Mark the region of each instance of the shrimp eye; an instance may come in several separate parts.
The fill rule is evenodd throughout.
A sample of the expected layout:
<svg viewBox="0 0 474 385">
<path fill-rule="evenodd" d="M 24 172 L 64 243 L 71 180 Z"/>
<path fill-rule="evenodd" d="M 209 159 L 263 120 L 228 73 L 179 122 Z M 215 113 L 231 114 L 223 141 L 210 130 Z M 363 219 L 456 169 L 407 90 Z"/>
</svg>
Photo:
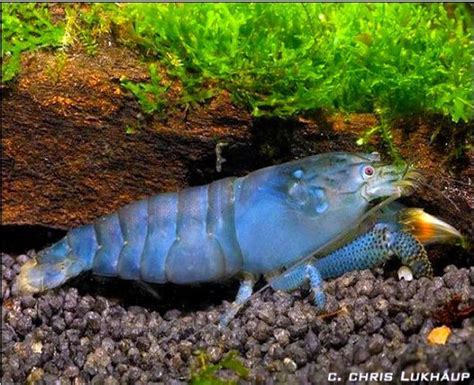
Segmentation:
<svg viewBox="0 0 474 385">
<path fill-rule="evenodd" d="M 370 177 L 374 175 L 375 173 L 375 171 L 373 167 L 371 166 L 366 166 L 363 171 L 365 176 Z"/>
</svg>

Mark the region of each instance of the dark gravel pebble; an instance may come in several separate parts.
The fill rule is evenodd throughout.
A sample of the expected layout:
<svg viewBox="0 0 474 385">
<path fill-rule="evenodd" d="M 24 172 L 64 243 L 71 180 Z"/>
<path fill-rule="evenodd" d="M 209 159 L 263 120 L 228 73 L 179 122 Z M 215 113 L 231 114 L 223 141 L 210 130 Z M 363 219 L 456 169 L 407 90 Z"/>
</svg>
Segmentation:
<svg viewBox="0 0 474 385">
<path fill-rule="evenodd" d="M 401 372 L 438 371 L 474 371 L 474 320 L 469 318 L 454 326 L 447 344 L 434 346 L 427 343 L 426 336 L 436 324 L 431 318 L 431 312 L 457 294 L 467 301 L 474 299 L 474 268 L 446 267 L 443 276 L 432 279 L 423 278 L 407 282 L 385 277 L 382 269 L 350 273 L 325 283 L 328 312 L 342 310 L 329 317 L 320 317 L 310 298 L 298 292 L 290 294 L 268 290 L 259 295 L 224 329 L 213 326 L 224 309 L 223 298 L 214 293 L 215 303 L 196 311 L 187 309 L 170 296 L 161 299 L 164 311 L 157 311 L 156 299 L 131 305 L 125 305 L 127 295 L 119 292 L 102 296 L 99 289 L 83 294 L 79 282 L 38 295 L 17 295 L 15 279 L 21 265 L 30 258 L 25 255 L 14 257 L 2 253 L 2 384 L 32 383 L 45 384 L 183 384 L 187 382 L 201 352 L 205 352 L 211 362 L 218 362 L 230 350 L 236 351 L 250 371 L 250 377 L 241 383 L 276 384 L 326 384 L 329 372 L 336 372 L 345 382 L 349 372 L 395 372 L 395 379 Z M 201 334 L 193 335 L 197 327 L 207 326 Z"/>
</svg>

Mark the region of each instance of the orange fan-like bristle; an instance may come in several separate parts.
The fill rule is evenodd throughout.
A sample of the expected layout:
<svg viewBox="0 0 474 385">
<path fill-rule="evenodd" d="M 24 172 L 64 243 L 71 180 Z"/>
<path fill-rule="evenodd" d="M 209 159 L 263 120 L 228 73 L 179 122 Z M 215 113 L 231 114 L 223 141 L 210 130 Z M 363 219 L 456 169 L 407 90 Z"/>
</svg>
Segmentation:
<svg viewBox="0 0 474 385">
<path fill-rule="evenodd" d="M 426 213 L 421 208 L 409 208 L 401 211 L 399 218 L 404 230 L 414 235 L 418 240 L 424 244 L 437 243 L 449 243 L 458 241 L 462 241 L 463 238 L 459 231 L 452 226 L 434 216 Z"/>
</svg>

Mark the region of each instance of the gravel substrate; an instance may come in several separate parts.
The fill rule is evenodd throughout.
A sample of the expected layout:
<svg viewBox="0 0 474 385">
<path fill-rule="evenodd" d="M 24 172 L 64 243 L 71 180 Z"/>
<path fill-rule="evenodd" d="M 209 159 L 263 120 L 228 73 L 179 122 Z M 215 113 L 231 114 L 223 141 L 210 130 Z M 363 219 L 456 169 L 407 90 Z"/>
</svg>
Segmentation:
<svg viewBox="0 0 474 385">
<path fill-rule="evenodd" d="M 289 294 L 266 290 L 251 302 L 224 331 L 208 325 L 200 335 L 192 336 L 196 328 L 214 323 L 234 293 L 235 286 L 207 295 L 205 289 L 186 288 L 194 303 L 199 302 L 198 294 L 203 300 L 205 307 L 183 309 L 178 298 L 168 294 L 160 300 L 161 310 L 153 306 L 153 295 L 130 289 L 130 284 L 116 283 L 112 293 L 100 293 L 100 284 L 89 277 L 84 278 L 86 284 L 77 281 L 40 295 L 18 297 L 14 281 L 20 267 L 29 257 L 24 254 L 17 257 L 2 254 L 2 384 L 22 383 L 97 384 L 147 384 L 154 383 L 173 384 L 186 383 L 198 361 L 197 351 L 205 351 L 211 362 L 218 362 L 227 351 L 235 351 L 250 371 L 247 380 L 239 379 L 242 383 L 277 384 L 328 383 L 328 372 L 336 372 L 345 383 L 349 372 L 394 372 L 392 383 L 399 383 L 402 370 L 407 377 L 411 372 L 474 371 L 474 319 L 468 318 L 455 325 L 446 345 L 428 345 L 426 336 L 436 324 L 431 313 L 457 294 L 467 303 L 474 301 L 474 266 L 469 269 L 448 266 L 441 277 L 427 278 L 406 282 L 384 275 L 382 270 L 354 272 L 327 283 L 328 312 L 344 309 L 329 317 L 320 317 L 305 293 L 296 292 Z M 236 378 L 224 370 L 218 374 L 225 378 Z M 145 298 L 138 306 L 129 298 Z M 175 338 L 162 341 L 167 335 Z"/>
</svg>

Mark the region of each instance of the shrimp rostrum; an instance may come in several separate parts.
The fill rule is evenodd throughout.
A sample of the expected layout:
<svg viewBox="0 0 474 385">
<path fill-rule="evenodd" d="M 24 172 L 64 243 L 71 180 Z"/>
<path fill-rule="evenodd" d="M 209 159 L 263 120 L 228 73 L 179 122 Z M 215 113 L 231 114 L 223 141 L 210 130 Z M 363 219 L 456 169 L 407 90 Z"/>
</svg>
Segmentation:
<svg viewBox="0 0 474 385">
<path fill-rule="evenodd" d="M 165 193 L 132 203 L 113 213 L 98 219 L 93 223 L 72 229 L 60 241 L 38 253 L 36 258 L 23 266 L 18 280 L 22 292 L 38 292 L 59 286 L 72 277 L 89 270 L 98 275 L 157 283 L 190 284 L 219 281 L 236 277 L 241 278 L 241 284 L 235 303 L 221 319 L 226 324 L 252 293 L 254 284 L 260 276 L 270 277 L 299 261 L 336 237 L 371 208 L 374 202 L 384 197 L 406 195 L 415 187 L 418 174 L 407 167 L 383 164 L 378 154 L 357 154 L 337 152 L 317 155 L 258 170 L 240 178 L 225 178 L 203 186 L 189 188 L 176 193 Z M 309 260 L 271 281 L 271 285 L 276 289 L 291 290 L 309 282 L 317 306 L 324 308 L 324 294 L 321 289 L 323 279 L 337 276 L 351 270 L 369 268 L 382 262 L 392 255 L 398 256 L 417 275 L 430 275 L 432 271 L 423 244 L 459 236 L 454 228 L 420 210 L 394 206 L 379 217 L 373 227 L 328 255 Z M 420 229 L 426 230 L 420 238 Z"/>
</svg>

